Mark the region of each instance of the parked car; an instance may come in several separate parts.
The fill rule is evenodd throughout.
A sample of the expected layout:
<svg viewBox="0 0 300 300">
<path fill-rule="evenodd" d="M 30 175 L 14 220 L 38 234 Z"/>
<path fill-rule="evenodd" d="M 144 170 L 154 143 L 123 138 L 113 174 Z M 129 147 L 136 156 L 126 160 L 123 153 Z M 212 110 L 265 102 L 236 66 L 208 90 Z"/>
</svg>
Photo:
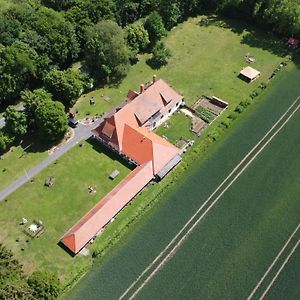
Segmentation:
<svg viewBox="0 0 300 300">
<path fill-rule="evenodd" d="M 69 126 L 73 128 L 76 128 L 78 124 L 78 121 L 77 120 L 73 118 L 69 118 L 68 121 Z"/>
</svg>

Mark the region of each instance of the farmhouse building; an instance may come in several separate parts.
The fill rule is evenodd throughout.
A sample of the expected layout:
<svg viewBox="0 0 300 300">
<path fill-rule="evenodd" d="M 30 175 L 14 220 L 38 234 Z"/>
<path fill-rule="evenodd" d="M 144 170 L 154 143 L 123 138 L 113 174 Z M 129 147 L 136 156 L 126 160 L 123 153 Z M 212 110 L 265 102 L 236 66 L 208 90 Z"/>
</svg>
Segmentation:
<svg viewBox="0 0 300 300">
<path fill-rule="evenodd" d="M 164 121 L 183 104 L 183 97 L 179 94 L 164 81 L 153 76 L 152 82 L 140 86 L 140 92 L 131 91 L 128 93 L 127 98 L 123 103 L 107 116 L 101 124 L 93 130 L 93 136 L 102 144 L 117 153 L 128 161 L 137 167 L 117 186 L 108 194 L 62 237 L 61 241 L 73 254 L 77 254 L 90 240 L 97 236 L 110 221 L 153 179 L 160 180 L 173 168 L 181 161 L 179 149 L 151 131 Z"/>
</svg>

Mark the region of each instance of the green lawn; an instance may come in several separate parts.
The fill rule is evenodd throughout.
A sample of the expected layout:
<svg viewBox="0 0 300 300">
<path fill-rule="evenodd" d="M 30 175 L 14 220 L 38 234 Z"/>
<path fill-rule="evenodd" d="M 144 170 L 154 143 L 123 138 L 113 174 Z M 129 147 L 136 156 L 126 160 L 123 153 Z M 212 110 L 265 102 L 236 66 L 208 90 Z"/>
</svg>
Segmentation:
<svg viewBox="0 0 300 300">
<path fill-rule="evenodd" d="M 96 143 L 85 142 L 83 147 L 76 146 L 55 163 L 44 170 L 31 182 L 27 183 L 7 198 L 7 202 L 0 202 L 0 243 L 4 243 L 8 248 L 12 250 L 24 265 L 24 269 L 29 272 L 36 268 L 45 268 L 55 271 L 69 279 L 78 274 L 80 269 L 86 267 L 91 261 L 91 257 L 85 258 L 79 256 L 72 258 L 62 249 L 57 244 L 61 236 L 106 194 L 128 174 L 130 170 L 113 157 L 108 156 Z M 45 232 L 40 238 L 26 241 L 28 239 L 22 231 L 23 227 L 18 224 L 23 216 L 29 221 L 35 220 L 42 220 L 46 228 Z M 44 187 L 44 181 L 49 176 L 54 176 L 54 185 L 50 188 Z M 108 178 L 109 174 L 116 169 L 120 170 L 120 174 L 113 182 Z M 96 190 L 96 194 L 88 194 L 88 185 L 94 186 Z M 24 252 L 20 249 L 24 247 Z"/>
<path fill-rule="evenodd" d="M 37 164 L 48 155 L 46 151 L 38 152 L 40 151 L 34 152 L 30 152 L 30 148 L 28 148 L 28 152 L 24 151 L 25 147 L 31 144 L 26 144 L 24 148 L 21 146 L 13 146 L 8 152 L 1 156 L 0 163 L 0 189 L 4 189 L 11 183 L 19 177 L 24 175 L 26 171 Z"/>
<path fill-rule="evenodd" d="M 156 130 L 156 133 L 161 136 L 165 136 L 171 143 L 175 144 L 178 139 L 182 138 L 187 140 L 190 139 L 195 139 L 196 136 L 191 132 L 191 119 L 182 113 L 176 113 L 172 116 L 163 124 Z M 163 125 L 168 125 L 168 127 L 167 127 Z"/>
<path fill-rule="evenodd" d="M 139 62 L 131 67 L 126 77 L 121 84 L 115 87 L 104 87 L 81 97 L 73 109 L 78 111 L 78 117 L 84 117 L 88 114 L 94 115 L 109 111 L 114 106 L 122 101 L 126 96 L 129 89 L 138 90 L 140 84 L 151 80 L 154 73 L 168 82 L 179 92 L 183 95 L 187 104 L 192 104 L 202 95 L 215 95 L 228 101 L 232 107 L 248 96 L 252 90 L 267 79 L 282 60 L 280 56 L 267 50 L 273 48 L 273 52 L 279 51 L 281 46 L 276 44 L 276 39 L 268 34 L 258 31 L 243 30 L 243 24 L 237 21 L 233 24 L 240 29 L 239 34 L 231 28 L 226 28 L 218 22 L 207 27 L 198 26 L 199 16 L 179 25 L 171 31 L 164 41 L 173 53 L 168 65 L 158 70 L 153 70 L 146 64 L 149 54 L 142 55 Z M 244 57 L 249 52 L 256 57 L 256 62 L 252 66 L 261 71 L 261 77 L 255 82 L 248 84 L 237 78 L 239 71 L 247 65 Z M 92 96 L 97 100 L 94 106 L 89 106 L 89 100 Z M 259 40 L 264 41 L 264 45 L 258 44 Z M 110 101 L 105 101 L 103 97 L 109 97 Z"/>
</svg>

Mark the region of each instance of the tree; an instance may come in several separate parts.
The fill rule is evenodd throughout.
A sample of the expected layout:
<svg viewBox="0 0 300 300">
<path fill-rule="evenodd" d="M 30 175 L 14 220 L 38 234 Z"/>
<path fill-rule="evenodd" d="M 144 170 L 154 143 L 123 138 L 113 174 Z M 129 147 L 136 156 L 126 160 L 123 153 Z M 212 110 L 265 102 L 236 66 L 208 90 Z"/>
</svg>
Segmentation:
<svg viewBox="0 0 300 300">
<path fill-rule="evenodd" d="M 172 29 L 181 19 L 182 17 L 181 12 L 178 1 L 162 0 L 161 1 L 161 6 L 160 10 L 162 18 L 164 22 L 165 26 L 168 30 Z"/>
<path fill-rule="evenodd" d="M 169 49 L 165 47 L 165 45 L 161 42 L 159 42 L 155 47 L 153 50 L 153 54 L 152 57 L 149 62 L 152 67 L 157 68 L 167 64 L 168 63 L 168 59 L 171 57 L 171 53 Z"/>
<path fill-rule="evenodd" d="M 45 78 L 45 86 L 48 91 L 52 94 L 54 99 L 60 101 L 64 103 L 66 107 L 70 107 L 74 105 L 77 99 L 82 93 L 85 89 L 87 85 L 88 79 L 84 74 L 77 70 L 68 69 L 64 71 L 54 69 L 48 73 L 48 74 Z"/>
<path fill-rule="evenodd" d="M 36 76 L 37 72 L 37 67 L 38 55 L 35 50 L 28 45 L 20 41 L 16 41 L 10 46 L 4 47 L 0 47 L 0 103 L 6 103 L 10 102 L 18 97 L 21 90 L 33 80 Z"/>
<path fill-rule="evenodd" d="M 21 98 L 24 103 L 24 107 L 25 109 L 24 111 L 27 118 L 27 120 L 28 126 L 34 129 L 36 128 L 35 115 L 35 114 L 38 104 L 42 104 L 45 101 L 52 101 L 52 95 L 44 90 L 45 89 L 37 89 L 32 92 L 33 91 L 26 90 L 21 93 Z"/>
<path fill-rule="evenodd" d="M 11 18 L 10 18 L 3 13 L 1 16 L 0 21 L 0 44 L 7 46 L 12 44 L 19 36 L 21 32 L 21 25 L 19 21 L 15 19 Z"/>
<path fill-rule="evenodd" d="M 28 282 L 28 284 L 33 291 L 33 296 L 37 299 L 41 299 L 46 300 L 55 299 L 58 297 L 60 289 L 60 283 L 58 278 L 54 273 L 47 271 L 36 271 L 29 277 Z"/>
<path fill-rule="evenodd" d="M 26 17 L 23 21 L 23 26 L 24 28 L 20 39 L 26 42 L 40 54 L 47 54 L 53 64 L 62 66 L 71 62 L 78 57 L 79 47 L 74 28 L 71 23 L 64 18 L 60 13 L 52 9 L 41 6 L 35 9 L 31 8 L 26 11 Z"/>
<path fill-rule="evenodd" d="M 13 299 L 24 300 L 36 300 L 36 298 L 32 295 L 32 291 L 26 283 L 19 283 L 15 282 L 17 283 L 10 283 L 6 284 L 3 288 L 0 289 L 0 299 L 7 300 Z"/>
<path fill-rule="evenodd" d="M 0 153 L 4 153 L 7 150 L 9 142 L 10 142 L 9 138 L 2 132 L 0 130 Z M 2 275 L 3 274 L 1 274 L 0 279 Z"/>
<path fill-rule="evenodd" d="M 66 115 L 65 113 L 63 104 L 59 102 L 47 99 L 38 103 L 35 112 L 35 122 L 38 134 L 41 139 L 47 141 L 53 142 L 62 139 L 68 128 Z"/>
<path fill-rule="evenodd" d="M 44 0 L 42 1 L 45 6 L 52 8 L 59 11 L 62 10 L 68 9 L 69 8 L 73 5 L 74 5 L 75 0 Z"/>
<path fill-rule="evenodd" d="M 138 19 L 139 17 L 139 3 L 133 2 L 135 1 L 125 0 L 118 1 L 118 14 L 119 24 L 121 24 L 123 26 L 132 23 Z"/>
<path fill-rule="evenodd" d="M 27 132 L 27 119 L 25 113 L 22 111 L 17 110 L 14 106 L 8 106 L 8 107 L 5 111 L 4 115 L 5 121 L 5 129 L 8 134 L 13 137 L 19 137 L 23 135 Z"/>
<path fill-rule="evenodd" d="M 85 57 L 86 64 L 96 77 L 97 77 L 103 81 L 118 81 L 126 74 L 129 64 L 128 51 L 122 29 L 114 22 L 110 20 L 105 21 L 101 21 L 95 25 L 87 29 L 86 34 Z"/>
<path fill-rule="evenodd" d="M 138 24 L 132 24 L 125 27 L 126 37 L 128 46 L 131 51 L 135 54 L 136 54 L 144 50 L 148 45 L 150 41 L 149 40 L 148 32 L 146 31 L 142 25 Z"/>
<path fill-rule="evenodd" d="M 146 20 L 144 26 L 148 33 L 150 41 L 154 46 L 157 41 L 158 41 L 164 36 L 166 35 L 166 30 L 164 26 L 163 21 L 160 15 L 156 12 L 152 12 Z"/>
</svg>

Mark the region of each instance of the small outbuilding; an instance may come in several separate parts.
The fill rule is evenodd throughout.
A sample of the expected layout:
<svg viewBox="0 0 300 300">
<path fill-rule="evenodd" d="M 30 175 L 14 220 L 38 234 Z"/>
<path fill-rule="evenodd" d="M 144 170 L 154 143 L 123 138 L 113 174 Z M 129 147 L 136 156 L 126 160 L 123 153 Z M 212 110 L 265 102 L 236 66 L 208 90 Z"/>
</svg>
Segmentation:
<svg viewBox="0 0 300 300">
<path fill-rule="evenodd" d="M 119 176 L 120 172 L 118 170 L 114 170 L 110 175 L 109 177 L 112 181 L 113 180 L 118 176 Z"/>
<path fill-rule="evenodd" d="M 249 66 L 240 71 L 239 77 L 247 81 L 247 82 L 251 82 L 255 80 L 260 76 L 260 72 L 253 68 Z"/>
</svg>

